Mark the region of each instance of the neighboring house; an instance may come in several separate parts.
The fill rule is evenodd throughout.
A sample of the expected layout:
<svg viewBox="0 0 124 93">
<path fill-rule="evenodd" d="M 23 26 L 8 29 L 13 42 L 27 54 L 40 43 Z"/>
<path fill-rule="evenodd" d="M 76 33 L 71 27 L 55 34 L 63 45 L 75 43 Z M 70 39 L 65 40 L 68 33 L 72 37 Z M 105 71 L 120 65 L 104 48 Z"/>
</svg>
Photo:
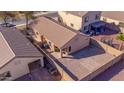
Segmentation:
<svg viewBox="0 0 124 93">
<path fill-rule="evenodd" d="M 120 32 L 124 33 L 124 12 L 122 11 L 60 11 L 58 12 L 59 16 L 59 21 L 70 27 L 74 29 L 79 30 L 85 33 L 88 33 L 93 32 L 94 34 L 94 31 L 97 32 L 105 31 L 106 30 L 104 29 L 109 30 L 122 31 Z"/>
<path fill-rule="evenodd" d="M 41 17 L 37 19 L 37 23 L 36 21 L 33 25 L 32 23 L 32 28 L 35 34 L 33 35 L 35 36 L 33 36 L 36 41 L 41 42 L 42 42 L 45 47 L 49 46 L 50 50 L 55 52 L 58 53 L 59 56 L 62 57 L 65 55 L 75 52 L 87 46 L 88 44 L 89 46 L 89 37 L 86 36 L 81 33 L 74 30 L 72 31 L 71 27 L 70 29 L 64 26 L 59 24 L 58 22 L 53 20 L 54 19 L 50 19 L 45 17 Z"/>
<path fill-rule="evenodd" d="M 101 16 L 100 20 L 105 22 L 110 23 L 117 26 L 118 27 L 119 27 L 121 32 L 124 33 L 124 12 L 122 11 L 103 11 L 101 12 Z M 114 29 L 115 29 L 115 27 L 108 25 L 109 28 Z"/>
<path fill-rule="evenodd" d="M 0 31 L 0 80 L 14 80 L 26 74 L 30 73 L 30 63 L 37 62 L 41 65 L 42 68 L 43 65 L 43 56 L 29 40 L 27 39 L 26 38 L 20 31 L 15 28 L 2 28 L 1 26 Z"/>
<path fill-rule="evenodd" d="M 84 33 L 89 31 L 90 29 L 91 31 L 91 24 L 95 22 L 98 22 L 100 19 L 100 13 L 102 12 L 96 11 L 60 11 L 58 12 L 59 16 L 59 21 L 72 28 L 76 30 L 80 30 L 81 32 L 85 32 Z"/>
<path fill-rule="evenodd" d="M 91 39 L 83 34 L 71 28 L 61 24 L 55 20 L 44 17 L 39 17 L 35 22 L 31 24 L 31 28 L 32 28 L 34 34 L 33 36 L 35 40 L 41 43 L 43 49 L 46 51 L 47 55 L 49 55 L 50 59 L 54 60 L 55 61 L 51 61 L 57 68 L 61 75 L 63 81 L 64 80 L 90 80 L 92 79 L 99 74 L 104 71 L 117 62 L 121 59 L 123 53 L 99 41 L 98 41 Z"/>
</svg>

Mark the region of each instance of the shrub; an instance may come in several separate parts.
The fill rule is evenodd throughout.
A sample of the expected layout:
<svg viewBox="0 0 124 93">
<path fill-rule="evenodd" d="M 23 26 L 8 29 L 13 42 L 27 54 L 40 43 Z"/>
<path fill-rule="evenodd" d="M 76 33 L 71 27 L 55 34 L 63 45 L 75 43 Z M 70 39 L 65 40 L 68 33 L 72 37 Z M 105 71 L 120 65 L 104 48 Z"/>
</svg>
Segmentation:
<svg viewBox="0 0 124 93">
<path fill-rule="evenodd" d="M 124 41 L 124 34 L 119 34 L 117 37 L 118 40 Z"/>
</svg>

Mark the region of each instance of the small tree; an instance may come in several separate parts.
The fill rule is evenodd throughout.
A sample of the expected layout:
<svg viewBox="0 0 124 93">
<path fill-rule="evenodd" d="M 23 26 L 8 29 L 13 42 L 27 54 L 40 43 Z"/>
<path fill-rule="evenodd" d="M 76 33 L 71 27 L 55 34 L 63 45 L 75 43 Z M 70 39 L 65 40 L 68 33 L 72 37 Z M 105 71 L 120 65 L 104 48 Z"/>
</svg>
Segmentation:
<svg viewBox="0 0 124 93">
<path fill-rule="evenodd" d="M 19 18 L 18 14 L 19 16 L 19 12 L 15 11 L 10 11 L 12 12 L 8 12 L 8 16 L 12 19 L 12 23 L 16 18 Z"/>
<path fill-rule="evenodd" d="M 123 35 L 122 33 L 118 35 L 117 38 L 119 40 L 124 41 L 124 33 Z"/>
<path fill-rule="evenodd" d="M 120 51 L 122 47 L 124 42 L 124 34 L 120 33 L 117 37 L 117 40 L 121 40 L 122 42 L 120 45 L 119 49 Z"/>
<path fill-rule="evenodd" d="M 9 19 L 8 12 L 6 11 L 1 11 L 0 14 L 0 16 L 3 20 L 7 27 L 7 20 Z"/>
</svg>

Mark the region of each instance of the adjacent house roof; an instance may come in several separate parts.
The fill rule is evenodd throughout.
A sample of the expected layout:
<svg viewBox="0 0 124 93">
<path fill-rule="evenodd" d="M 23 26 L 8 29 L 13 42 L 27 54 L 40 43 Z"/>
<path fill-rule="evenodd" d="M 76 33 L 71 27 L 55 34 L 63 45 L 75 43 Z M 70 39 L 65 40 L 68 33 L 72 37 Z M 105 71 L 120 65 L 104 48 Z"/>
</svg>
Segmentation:
<svg viewBox="0 0 124 93">
<path fill-rule="evenodd" d="M 68 13 L 81 17 L 85 15 L 88 11 L 65 11 Z"/>
<path fill-rule="evenodd" d="M 3 36 L 1 32 L 0 35 L 0 68 L 2 66 L 15 57 L 15 55 L 11 49 L 6 41 Z"/>
<path fill-rule="evenodd" d="M 33 46 L 29 40 L 25 38 L 25 36 L 19 32 L 20 31 L 15 28 L 0 28 L 0 67 L 6 64 L 7 63 L 15 57 L 40 57 L 43 55 L 34 47 L 36 46 Z"/>
<path fill-rule="evenodd" d="M 122 11 L 102 11 L 101 16 L 107 17 L 111 19 L 119 20 L 120 21 L 124 21 L 124 12 Z"/>
<path fill-rule="evenodd" d="M 52 42 L 58 47 L 61 48 L 63 46 L 75 36 L 77 35 L 77 33 L 59 24 L 45 17 L 41 17 L 39 18 L 38 18 L 36 23 L 32 25 L 32 29 L 36 30 L 42 35 L 43 35 Z"/>
</svg>

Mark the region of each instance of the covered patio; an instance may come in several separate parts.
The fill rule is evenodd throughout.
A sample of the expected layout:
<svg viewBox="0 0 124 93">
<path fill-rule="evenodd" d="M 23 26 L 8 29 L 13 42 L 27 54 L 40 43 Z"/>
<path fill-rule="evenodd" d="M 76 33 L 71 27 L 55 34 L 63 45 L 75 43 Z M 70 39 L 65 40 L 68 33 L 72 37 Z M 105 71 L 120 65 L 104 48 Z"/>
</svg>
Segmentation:
<svg viewBox="0 0 124 93">
<path fill-rule="evenodd" d="M 100 22 L 96 22 L 91 25 L 91 30 L 95 31 L 93 32 L 95 33 L 99 33 L 104 32 L 106 23 L 102 21 L 98 21 Z"/>
<path fill-rule="evenodd" d="M 98 35 L 96 34 L 108 34 L 111 33 L 109 34 L 118 33 L 120 31 L 119 27 L 113 23 L 108 23 L 101 21 L 97 22 L 96 22 L 91 25 L 91 30 L 94 34 Z"/>
</svg>

